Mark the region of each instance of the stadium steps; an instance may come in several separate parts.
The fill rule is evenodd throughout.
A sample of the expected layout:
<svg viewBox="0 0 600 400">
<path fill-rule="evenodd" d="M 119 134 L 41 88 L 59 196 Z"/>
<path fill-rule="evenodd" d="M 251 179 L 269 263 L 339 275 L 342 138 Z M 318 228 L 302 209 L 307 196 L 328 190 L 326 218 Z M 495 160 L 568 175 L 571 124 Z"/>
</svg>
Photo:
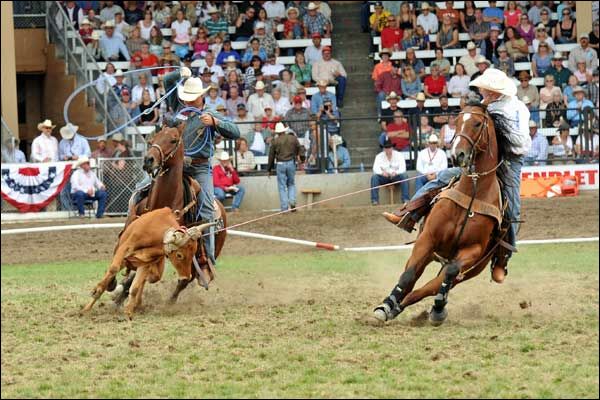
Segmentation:
<svg viewBox="0 0 600 400">
<path fill-rule="evenodd" d="M 57 54 L 57 50 L 54 44 L 48 44 L 47 51 L 47 70 L 44 85 L 44 93 L 52 96 L 52 101 L 46 103 L 45 117 L 49 118 L 59 127 L 64 126 L 65 122 L 63 116 L 63 108 L 67 99 L 78 86 L 74 75 L 66 74 L 66 62 Z M 84 91 L 74 98 L 69 109 L 69 117 L 71 122 L 79 126 L 79 132 L 84 136 L 98 136 L 104 133 L 104 125 L 95 121 L 103 119 L 96 112 L 93 107 L 88 106 Z"/>
<path fill-rule="evenodd" d="M 344 104 L 344 108 L 340 110 L 343 118 L 372 116 L 372 120 L 351 120 L 342 122 L 342 135 L 346 141 L 350 152 L 353 166 L 358 166 L 362 163 L 366 166 L 372 165 L 375 156 L 379 151 L 377 140 L 379 125 L 376 120 L 375 94 L 370 76 L 373 68 L 373 60 L 368 57 L 371 38 L 369 34 L 360 32 L 360 2 L 340 1 L 334 1 L 329 3 L 332 9 L 333 31 L 332 45 L 334 58 L 340 61 L 346 70 L 348 75 Z"/>
</svg>

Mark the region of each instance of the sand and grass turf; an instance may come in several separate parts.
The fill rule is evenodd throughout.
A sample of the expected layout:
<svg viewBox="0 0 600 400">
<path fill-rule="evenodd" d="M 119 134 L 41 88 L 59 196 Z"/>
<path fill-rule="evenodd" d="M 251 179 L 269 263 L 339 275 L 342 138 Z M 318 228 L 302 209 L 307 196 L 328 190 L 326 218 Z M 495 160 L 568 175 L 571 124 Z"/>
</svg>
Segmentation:
<svg viewBox="0 0 600 400">
<path fill-rule="evenodd" d="M 177 306 L 165 304 L 176 278 L 169 266 L 162 283 L 146 286 L 144 309 L 130 323 L 105 295 L 88 316 L 79 316 L 78 310 L 88 299 L 88 292 L 103 274 L 108 261 L 37 265 L 1 265 L 2 354 L 1 397 L 492 397 L 543 397 L 598 398 L 598 332 L 599 326 L 598 243 L 523 246 L 515 258 L 505 285 L 490 284 L 488 271 L 451 291 L 448 320 L 440 329 L 429 326 L 424 313 L 432 304 L 431 298 L 406 310 L 398 319 L 382 327 L 368 323 L 370 312 L 389 292 L 398 277 L 409 252 L 356 254 L 323 252 L 274 254 L 268 256 L 222 257 L 217 280 L 208 293 L 196 286 L 183 293 Z M 436 273 L 439 267 L 432 264 L 424 279 Z"/>
</svg>

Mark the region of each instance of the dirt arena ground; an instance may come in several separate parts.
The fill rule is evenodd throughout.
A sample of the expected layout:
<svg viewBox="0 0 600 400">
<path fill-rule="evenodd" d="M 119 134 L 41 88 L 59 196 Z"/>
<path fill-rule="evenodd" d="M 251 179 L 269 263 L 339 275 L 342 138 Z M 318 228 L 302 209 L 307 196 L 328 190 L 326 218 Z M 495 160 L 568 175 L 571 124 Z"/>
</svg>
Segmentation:
<svg viewBox="0 0 600 400">
<path fill-rule="evenodd" d="M 235 228 L 241 230 L 313 241 L 333 243 L 343 247 L 395 245 L 411 241 L 415 234 L 409 235 L 389 224 L 380 216 L 381 212 L 390 210 L 388 206 L 373 207 L 317 208 L 277 216 Z M 5 236 L 1 240 L 2 264 L 24 264 L 69 261 L 110 260 L 118 229 L 101 230 L 52 232 Z M 541 239 L 597 236 L 599 231 L 599 191 L 588 191 L 576 197 L 549 199 L 525 199 L 522 206 L 524 222 L 519 239 Z M 230 236 L 225 244 L 224 255 L 248 255 L 291 251 L 314 250 L 276 242 Z M 3 229 L 64 224 L 95 223 L 113 223 L 123 221 L 123 218 L 106 218 L 99 221 L 94 219 L 79 220 L 73 219 L 56 222 L 12 223 L 1 224 Z M 236 214 L 229 214 L 229 226 L 267 215 L 266 213 L 241 212 Z"/>
</svg>

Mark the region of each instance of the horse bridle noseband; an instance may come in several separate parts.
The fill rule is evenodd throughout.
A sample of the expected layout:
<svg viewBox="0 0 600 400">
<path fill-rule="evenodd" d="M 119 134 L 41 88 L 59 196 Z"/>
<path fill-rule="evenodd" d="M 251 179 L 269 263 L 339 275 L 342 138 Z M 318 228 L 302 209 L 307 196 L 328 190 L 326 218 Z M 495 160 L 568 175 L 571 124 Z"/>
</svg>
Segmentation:
<svg viewBox="0 0 600 400">
<path fill-rule="evenodd" d="M 150 148 L 156 148 L 160 155 L 160 162 L 158 172 L 156 176 L 162 175 L 168 171 L 168 169 L 162 169 L 167 161 L 174 156 L 178 149 L 181 144 L 183 135 L 180 136 L 175 147 L 165 156 L 164 152 L 159 144 L 153 143 Z"/>
</svg>

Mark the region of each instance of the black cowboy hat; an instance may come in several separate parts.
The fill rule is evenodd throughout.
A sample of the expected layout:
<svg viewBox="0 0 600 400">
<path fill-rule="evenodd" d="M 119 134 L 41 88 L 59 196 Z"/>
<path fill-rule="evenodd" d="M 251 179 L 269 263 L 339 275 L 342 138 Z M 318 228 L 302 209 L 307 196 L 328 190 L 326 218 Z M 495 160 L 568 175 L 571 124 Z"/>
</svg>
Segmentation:
<svg viewBox="0 0 600 400">
<path fill-rule="evenodd" d="M 394 146 L 389 137 L 386 137 L 386 138 L 383 144 L 383 148 L 393 148 Z"/>
</svg>

